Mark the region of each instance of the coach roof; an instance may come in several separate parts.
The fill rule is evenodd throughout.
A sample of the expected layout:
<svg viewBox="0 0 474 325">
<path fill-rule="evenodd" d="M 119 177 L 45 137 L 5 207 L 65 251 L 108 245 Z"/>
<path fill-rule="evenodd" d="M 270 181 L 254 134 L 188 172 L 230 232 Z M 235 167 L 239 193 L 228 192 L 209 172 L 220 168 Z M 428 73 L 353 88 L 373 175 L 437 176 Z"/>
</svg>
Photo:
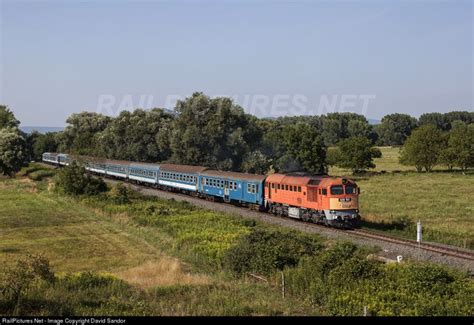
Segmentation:
<svg viewBox="0 0 474 325">
<path fill-rule="evenodd" d="M 188 173 L 199 173 L 207 169 L 207 167 L 197 166 L 186 165 L 166 164 L 161 164 L 160 167 L 161 171 L 169 172 Z"/>
<path fill-rule="evenodd" d="M 211 170 L 207 170 L 201 173 L 202 176 L 220 177 L 223 178 L 229 178 L 247 180 L 262 181 L 267 177 L 264 175 L 253 174 L 245 173 L 233 172 L 223 171 Z"/>
</svg>

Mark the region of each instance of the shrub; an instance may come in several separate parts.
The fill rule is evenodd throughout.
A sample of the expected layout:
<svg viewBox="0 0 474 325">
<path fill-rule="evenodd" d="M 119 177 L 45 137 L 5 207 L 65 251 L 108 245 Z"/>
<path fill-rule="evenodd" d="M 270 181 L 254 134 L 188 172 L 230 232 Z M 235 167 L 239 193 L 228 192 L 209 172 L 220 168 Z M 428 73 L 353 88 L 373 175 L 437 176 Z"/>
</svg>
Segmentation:
<svg viewBox="0 0 474 325">
<path fill-rule="evenodd" d="M 113 200 L 115 203 L 120 204 L 125 204 L 130 202 L 130 192 L 132 191 L 121 183 L 117 183 L 112 189 L 109 194 L 109 198 Z"/>
<path fill-rule="evenodd" d="M 6 270 L 3 276 L 3 280 L 0 285 L 0 296 L 2 299 L 4 308 L 15 314 L 22 308 L 22 300 L 24 296 L 29 289 L 35 282 L 40 281 L 51 283 L 55 282 L 55 274 L 50 270 L 49 261 L 41 255 L 34 255 L 28 254 L 23 258 L 19 259 L 14 266 Z"/>
<path fill-rule="evenodd" d="M 104 181 L 101 179 L 90 176 L 92 175 L 87 174 L 85 168 L 74 161 L 72 164 L 60 170 L 55 180 L 55 185 L 57 189 L 67 194 L 72 195 L 96 195 L 107 190 L 107 187 Z"/>
<path fill-rule="evenodd" d="M 271 231 L 259 229 L 255 229 L 240 239 L 235 246 L 228 250 L 224 259 L 224 263 L 227 269 L 231 270 L 235 275 L 241 275 L 247 272 L 256 272 L 262 274 L 269 274 L 288 266 L 295 266 L 303 256 L 309 256 L 313 255 L 321 248 L 321 244 L 313 237 L 292 232 Z"/>
<path fill-rule="evenodd" d="M 51 177 L 55 175 L 55 172 L 52 170 L 36 170 L 36 171 L 29 173 L 28 176 L 31 180 L 38 181 L 40 181 L 44 179 L 44 178 Z"/>
</svg>

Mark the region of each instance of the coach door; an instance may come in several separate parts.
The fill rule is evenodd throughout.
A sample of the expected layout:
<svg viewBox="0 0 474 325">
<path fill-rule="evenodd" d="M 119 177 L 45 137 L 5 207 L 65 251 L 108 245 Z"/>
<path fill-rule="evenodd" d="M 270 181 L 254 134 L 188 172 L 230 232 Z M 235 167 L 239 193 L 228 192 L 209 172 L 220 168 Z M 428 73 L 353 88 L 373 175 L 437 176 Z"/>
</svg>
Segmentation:
<svg viewBox="0 0 474 325">
<path fill-rule="evenodd" d="M 229 196 L 229 182 L 230 181 L 226 180 L 224 182 L 224 200 L 225 202 L 229 202 L 230 201 Z"/>
<path fill-rule="evenodd" d="M 271 184 L 272 185 L 271 183 L 267 183 L 268 191 L 268 196 L 270 200 L 272 196 Z"/>
</svg>

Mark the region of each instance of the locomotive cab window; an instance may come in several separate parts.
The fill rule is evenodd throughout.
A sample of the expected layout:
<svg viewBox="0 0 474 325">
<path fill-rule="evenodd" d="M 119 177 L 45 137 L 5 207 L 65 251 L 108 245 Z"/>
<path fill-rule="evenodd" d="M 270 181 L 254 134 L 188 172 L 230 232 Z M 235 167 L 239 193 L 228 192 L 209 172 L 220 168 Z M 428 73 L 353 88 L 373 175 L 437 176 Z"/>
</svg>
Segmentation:
<svg viewBox="0 0 474 325">
<path fill-rule="evenodd" d="M 346 185 L 345 189 L 345 193 L 348 194 L 356 194 L 357 192 L 357 188 L 351 185 Z"/>
<path fill-rule="evenodd" d="M 331 195 L 339 195 L 344 194 L 343 186 L 341 185 L 334 185 L 336 186 L 331 186 L 330 191 Z"/>
</svg>

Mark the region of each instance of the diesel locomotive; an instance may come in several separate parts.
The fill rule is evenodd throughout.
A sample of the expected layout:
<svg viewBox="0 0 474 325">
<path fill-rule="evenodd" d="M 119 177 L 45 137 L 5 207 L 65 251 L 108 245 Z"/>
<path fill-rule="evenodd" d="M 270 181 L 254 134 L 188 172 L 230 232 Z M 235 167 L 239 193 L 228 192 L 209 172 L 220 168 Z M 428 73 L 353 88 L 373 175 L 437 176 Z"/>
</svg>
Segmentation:
<svg viewBox="0 0 474 325">
<path fill-rule="evenodd" d="M 184 193 L 214 201 L 218 201 L 235 204 L 285 217 L 341 228 L 357 228 L 360 222 L 359 207 L 359 199 L 360 189 L 354 181 L 346 178 L 308 175 L 304 173 L 295 173 L 262 175 L 214 170 L 207 167 L 169 164 L 155 164 L 113 160 L 94 157 L 74 156 L 62 153 L 43 153 L 42 160 L 47 163 L 59 166 L 66 166 L 75 161 L 82 163 L 87 171 L 106 177 L 111 177 L 164 190 Z"/>
</svg>

